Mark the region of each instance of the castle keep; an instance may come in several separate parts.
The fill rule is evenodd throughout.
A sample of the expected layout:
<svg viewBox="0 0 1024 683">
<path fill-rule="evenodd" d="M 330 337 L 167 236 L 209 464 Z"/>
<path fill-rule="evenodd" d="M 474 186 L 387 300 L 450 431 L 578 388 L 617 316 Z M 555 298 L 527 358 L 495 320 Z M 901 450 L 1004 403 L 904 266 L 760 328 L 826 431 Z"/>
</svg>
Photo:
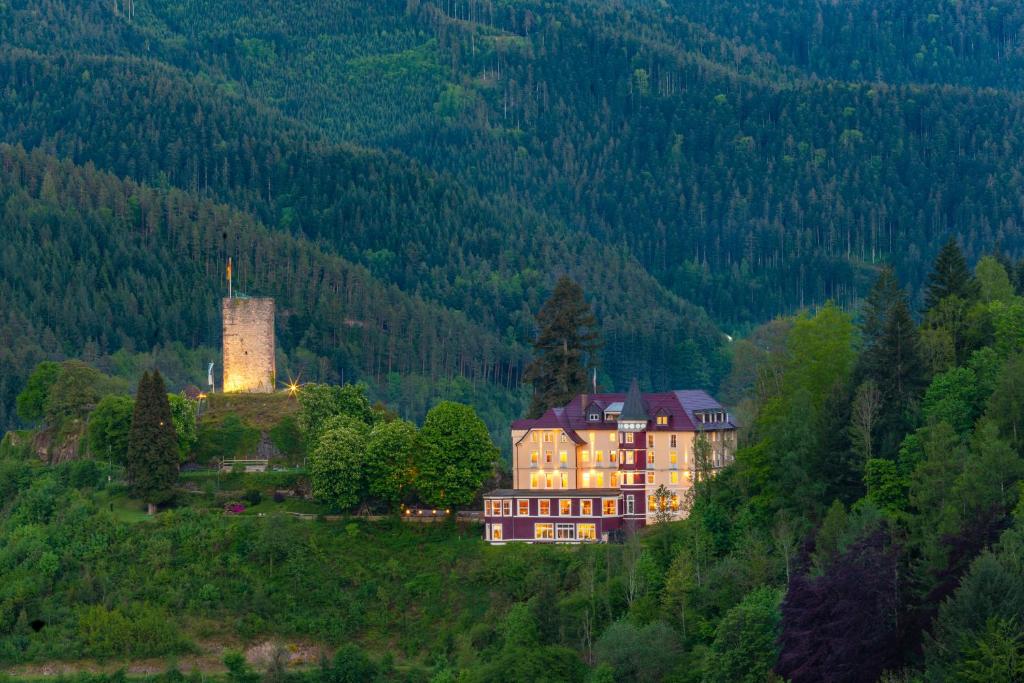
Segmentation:
<svg viewBox="0 0 1024 683">
<path fill-rule="evenodd" d="M 274 324 L 275 306 L 273 298 L 236 298 L 222 299 L 223 343 L 223 392 L 272 393 L 275 389 L 276 379 Z"/>
</svg>

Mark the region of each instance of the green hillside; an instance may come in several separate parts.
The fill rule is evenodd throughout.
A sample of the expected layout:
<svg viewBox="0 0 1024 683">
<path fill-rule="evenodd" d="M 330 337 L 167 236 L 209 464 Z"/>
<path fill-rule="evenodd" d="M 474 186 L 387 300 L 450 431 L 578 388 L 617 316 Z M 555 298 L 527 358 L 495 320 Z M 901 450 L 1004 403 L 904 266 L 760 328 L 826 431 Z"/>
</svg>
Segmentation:
<svg viewBox="0 0 1024 683">
<path fill-rule="evenodd" d="M 438 488 L 423 473 L 448 436 L 468 433 L 488 459 L 473 477 L 479 490 L 497 453 L 472 411 L 448 402 L 421 426 L 405 425 L 369 402 L 359 387 L 306 386 L 296 399 L 310 466 L 265 472 L 171 471 L 172 497 L 151 517 L 119 465 L 89 458 L 43 466 L 23 433 L 0 444 L 0 672 L 50 679 L 55 671 L 106 672 L 80 680 L 104 683 L 150 672 L 156 681 L 216 679 L 253 683 L 262 676 L 287 683 L 347 681 L 669 681 L 681 683 L 791 681 L 1013 681 L 1019 678 L 1022 647 L 1017 619 L 1024 608 L 1024 573 L 1020 569 L 1024 489 L 1024 393 L 1024 301 L 997 258 L 985 257 L 973 275 L 952 243 L 933 272 L 923 324 L 914 324 L 900 285 L 887 270 L 872 287 L 859 325 L 835 305 L 776 321 L 740 343 L 729 385 L 749 417 L 735 462 L 714 476 L 696 476 L 686 520 L 656 523 L 616 544 L 488 546 L 478 523 L 464 519 L 425 523 L 396 503 L 427 500 Z M 207 426 L 227 435 L 231 416 L 262 428 L 296 410 L 284 396 L 219 398 L 200 417 L 197 453 L 212 442 Z M 72 420 L 100 390 L 125 391 L 79 363 L 65 363 L 46 391 L 46 412 Z M 342 466 L 342 486 L 320 488 L 332 472 L 317 468 L 324 457 Z M 383 478 L 406 455 L 414 466 L 396 480 Z M 381 435 L 407 433 L 402 457 Z M 388 505 L 380 483 L 399 484 Z M 166 445 L 169 457 L 177 460 L 180 436 Z"/>
</svg>

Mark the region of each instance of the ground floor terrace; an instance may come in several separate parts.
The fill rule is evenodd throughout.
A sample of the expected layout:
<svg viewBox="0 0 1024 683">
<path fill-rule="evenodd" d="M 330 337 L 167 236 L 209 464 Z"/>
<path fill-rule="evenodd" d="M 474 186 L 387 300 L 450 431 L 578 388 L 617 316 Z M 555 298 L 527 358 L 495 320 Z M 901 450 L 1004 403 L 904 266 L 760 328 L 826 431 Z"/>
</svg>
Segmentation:
<svg viewBox="0 0 1024 683">
<path fill-rule="evenodd" d="M 555 492 L 518 489 L 504 489 L 492 491 L 484 496 L 485 539 L 494 545 L 510 542 L 559 543 L 609 542 L 628 524 L 643 526 L 643 515 L 627 514 L 624 503 L 624 492 L 618 489 L 581 489 Z"/>
</svg>

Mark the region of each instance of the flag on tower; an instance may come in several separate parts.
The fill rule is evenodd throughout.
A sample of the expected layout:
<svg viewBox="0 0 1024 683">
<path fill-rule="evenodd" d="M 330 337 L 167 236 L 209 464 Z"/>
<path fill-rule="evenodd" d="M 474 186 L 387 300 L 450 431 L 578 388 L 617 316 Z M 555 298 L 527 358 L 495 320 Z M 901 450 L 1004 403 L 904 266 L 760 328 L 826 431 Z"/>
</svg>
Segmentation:
<svg viewBox="0 0 1024 683">
<path fill-rule="evenodd" d="M 232 261 L 230 256 L 227 263 L 226 274 L 229 290 L 229 299 L 232 295 Z"/>
</svg>

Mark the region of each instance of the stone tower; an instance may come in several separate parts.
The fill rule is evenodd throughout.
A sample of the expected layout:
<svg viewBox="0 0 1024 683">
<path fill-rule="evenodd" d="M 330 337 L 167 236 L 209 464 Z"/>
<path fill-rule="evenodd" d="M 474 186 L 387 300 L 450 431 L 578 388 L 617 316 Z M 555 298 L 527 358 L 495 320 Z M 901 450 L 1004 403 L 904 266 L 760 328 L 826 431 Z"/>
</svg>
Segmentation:
<svg viewBox="0 0 1024 683">
<path fill-rule="evenodd" d="M 276 387 L 275 342 L 274 331 L 275 304 L 273 298 L 224 298 L 222 302 L 223 340 L 223 392 L 272 393 Z"/>
</svg>

